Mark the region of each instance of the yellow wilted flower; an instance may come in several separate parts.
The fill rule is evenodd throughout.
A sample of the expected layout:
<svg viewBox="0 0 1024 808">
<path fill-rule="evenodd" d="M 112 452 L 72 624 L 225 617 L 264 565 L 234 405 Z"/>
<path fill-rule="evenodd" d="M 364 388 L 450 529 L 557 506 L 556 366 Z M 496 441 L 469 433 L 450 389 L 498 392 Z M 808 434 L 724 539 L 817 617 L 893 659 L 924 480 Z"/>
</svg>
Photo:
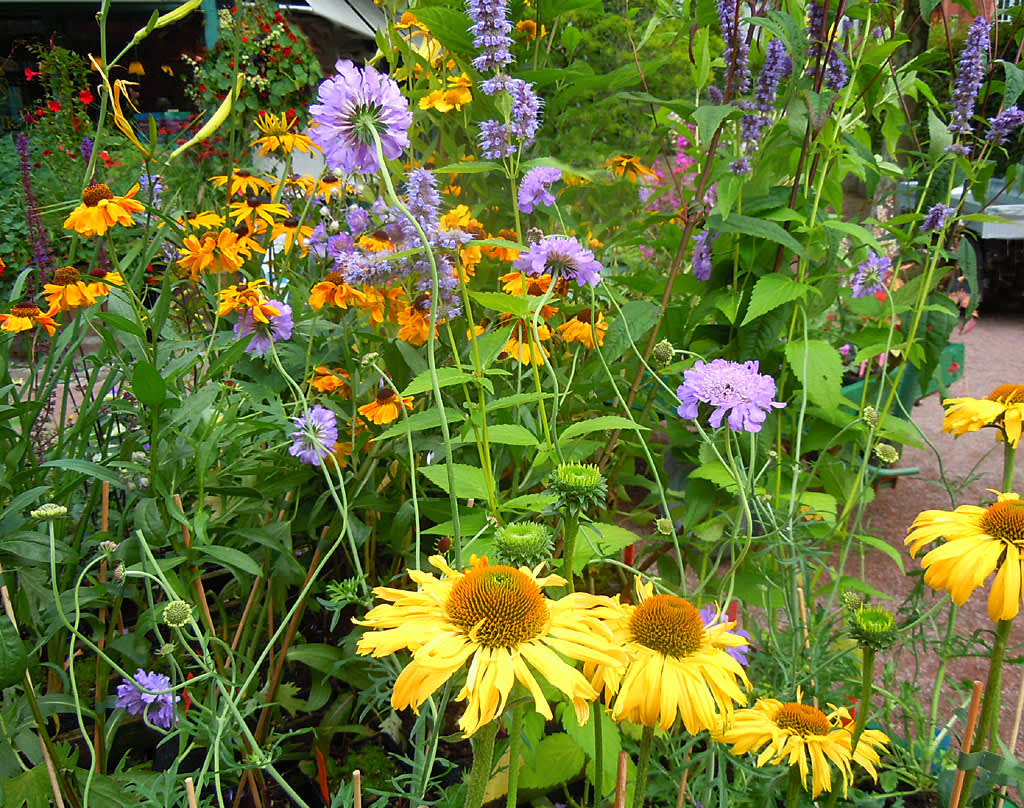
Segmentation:
<svg viewBox="0 0 1024 808">
<path fill-rule="evenodd" d="M 214 114 L 196 133 L 193 137 L 172 152 L 169 159 L 173 159 L 183 152 L 204 140 L 215 132 L 227 118 L 231 111 L 235 100 L 240 94 L 244 79 L 244 73 L 239 73 L 236 77 L 234 91 L 228 93 Z"/>
</svg>

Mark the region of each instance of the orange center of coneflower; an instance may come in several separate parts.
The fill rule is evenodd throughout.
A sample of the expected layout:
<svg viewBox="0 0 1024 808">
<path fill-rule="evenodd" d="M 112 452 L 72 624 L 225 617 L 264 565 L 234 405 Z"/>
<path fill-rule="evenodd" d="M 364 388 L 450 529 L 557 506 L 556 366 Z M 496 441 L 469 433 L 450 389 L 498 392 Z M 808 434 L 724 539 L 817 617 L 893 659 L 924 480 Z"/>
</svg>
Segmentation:
<svg viewBox="0 0 1024 808">
<path fill-rule="evenodd" d="M 593 322 L 593 316 L 591 308 L 585 308 L 576 315 L 575 319 L 582 323 L 589 324 Z"/>
<path fill-rule="evenodd" d="M 1008 384 L 998 386 L 986 397 L 988 400 L 997 401 L 1003 404 L 1017 404 L 1024 403 L 1024 385 L 1016 385 Z"/>
<path fill-rule="evenodd" d="M 826 715 L 820 710 L 810 705 L 793 702 L 784 704 L 780 707 L 775 716 L 774 721 L 780 728 L 793 732 L 803 737 L 814 735 L 828 735 L 832 727 Z"/>
<path fill-rule="evenodd" d="M 476 567 L 454 584 L 445 606 L 448 617 L 457 626 L 471 636 L 473 640 L 488 648 L 513 648 L 537 636 L 542 630 L 548 618 L 548 610 L 539 587 L 533 579 L 522 571 L 502 565 Z"/>
<path fill-rule="evenodd" d="M 980 527 L 989 535 L 1001 541 L 1014 544 L 1019 548 L 1024 549 L 1024 502 L 1017 500 L 1007 500 L 998 502 L 989 507 L 980 520 Z"/>
<path fill-rule="evenodd" d="M 673 595 L 659 594 L 646 599 L 635 608 L 630 619 L 630 629 L 633 640 L 646 647 L 672 657 L 683 658 L 695 653 L 702 645 L 705 634 L 704 624 L 697 609 L 685 599 Z"/>
<path fill-rule="evenodd" d="M 19 303 L 12 306 L 10 312 L 11 316 L 19 317 L 36 318 L 40 316 L 42 312 L 40 308 L 34 304 L 28 303 Z"/>
<path fill-rule="evenodd" d="M 381 387 L 376 394 L 376 400 L 378 404 L 386 404 L 392 400 L 395 396 L 394 391 L 389 387 Z"/>
<path fill-rule="evenodd" d="M 110 188 L 105 184 L 99 183 L 88 186 L 84 191 L 82 195 L 83 203 L 90 207 L 96 206 L 103 200 L 113 199 L 114 195 Z"/>
<path fill-rule="evenodd" d="M 80 277 L 78 270 L 70 266 L 66 266 L 57 269 L 54 273 L 51 282 L 52 284 L 65 286 L 72 285 L 79 281 Z"/>
</svg>

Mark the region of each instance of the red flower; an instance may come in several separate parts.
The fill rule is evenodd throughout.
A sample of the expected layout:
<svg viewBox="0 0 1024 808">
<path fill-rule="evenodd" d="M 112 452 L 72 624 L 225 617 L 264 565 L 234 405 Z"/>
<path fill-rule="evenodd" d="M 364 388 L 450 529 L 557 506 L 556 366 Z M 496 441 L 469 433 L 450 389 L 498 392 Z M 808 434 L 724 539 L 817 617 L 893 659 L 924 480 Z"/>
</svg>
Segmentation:
<svg viewBox="0 0 1024 808">
<path fill-rule="evenodd" d="M 31 69 L 26 67 L 24 73 L 25 71 L 25 76 L 27 81 L 31 81 L 35 77 L 42 75 L 41 72 L 31 70 Z"/>
<path fill-rule="evenodd" d="M 51 155 L 52 154 L 52 150 L 48 148 L 43 150 L 42 155 L 42 156 L 47 157 Z"/>
<path fill-rule="evenodd" d="M 293 50 L 291 47 L 287 47 L 282 51 L 281 56 L 286 58 L 291 56 L 293 52 Z"/>
<path fill-rule="evenodd" d="M 60 112 L 62 108 L 60 103 L 54 99 L 50 99 L 47 103 L 48 108 L 53 112 Z"/>
<path fill-rule="evenodd" d="M 241 39 L 243 43 L 247 43 L 249 42 L 249 38 L 247 36 L 243 35 L 241 38 Z"/>
<path fill-rule="evenodd" d="M 948 374 L 954 374 L 961 369 L 961 364 L 957 362 L 952 362 L 948 368 Z"/>
<path fill-rule="evenodd" d="M 94 102 L 94 97 L 89 89 L 85 89 L 80 91 L 78 96 L 81 103 L 87 106 Z"/>
<path fill-rule="evenodd" d="M 37 117 L 43 117 L 46 113 L 46 109 L 42 107 L 38 107 L 35 111 L 36 118 Z"/>
</svg>

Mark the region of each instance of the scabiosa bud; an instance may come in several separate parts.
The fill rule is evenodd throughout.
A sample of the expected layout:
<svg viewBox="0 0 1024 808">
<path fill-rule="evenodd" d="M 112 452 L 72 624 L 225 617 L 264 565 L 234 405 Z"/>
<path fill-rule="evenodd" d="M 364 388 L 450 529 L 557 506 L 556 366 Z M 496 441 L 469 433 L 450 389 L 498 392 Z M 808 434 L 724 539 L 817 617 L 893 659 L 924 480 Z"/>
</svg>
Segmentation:
<svg viewBox="0 0 1024 808">
<path fill-rule="evenodd" d="M 997 116 L 988 119 L 990 129 L 986 136 L 986 140 L 998 144 L 1004 143 L 1012 133 L 1024 123 L 1024 112 L 1014 105 L 1000 112 Z"/>
<path fill-rule="evenodd" d="M 950 216 L 954 212 L 954 208 L 938 202 L 937 204 L 930 208 L 923 221 L 921 227 L 922 232 L 929 232 L 942 230 Z"/>
<path fill-rule="evenodd" d="M 124 562 L 119 562 L 112 572 L 112 576 L 115 582 L 120 583 L 124 583 L 126 576 L 126 568 Z"/>
<path fill-rule="evenodd" d="M 589 506 L 598 506 L 603 505 L 607 490 L 607 482 L 596 465 L 573 462 L 559 464 L 547 481 L 548 489 L 557 495 L 560 509 L 567 509 L 573 511 L 584 510 Z"/>
<path fill-rule="evenodd" d="M 862 419 L 869 427 L 873 428 L 877 426 L 879 422 L 879 413 L 875 407 L 869 405 L 864 407 L 862 414 Z"/>
<path fill-rule="evenodd" d="M 900 457 L 898 450 L 890 444 L 886 443 L 879 443 L 875 445 L 873 452 L 875 456 L 883 463 L 890 464 L 897 462 Z"/>
<path fill-rule="evenodd" d="M 522 521 L 499 527 L 495 533 L 495 542 L 496 556 L 500 563 L 515 567 L 525 566 L 531 568 L 551 559 L 553 552 L 553 533 L 549 527 L 534 521 Z"/>
<path fill-rule="evenodd" d="M 860 610 L 864 605 L 864 596 L 855 590 L 847 589 L 841 593 L 841 601 L 844 609 L 852 614 Z"/>
<path fill-rule="evenodd" d="M 109 556 L 113 555 L 117 550 L 119 546 L 119 543 L 109 540 L 100 541 L 99 548 L 104 555 Z"/>
<path fill-rule="evenodd" d="M 190 604 L 183 600 L 177 599 L 168 602 L 165 606 L 162 613 L 163 620 L 166 625 L 173 628 L 182 628 L 190 622 L 192 615 L 192 608 Z"/>
<path fill-rule="evenodd" d="M 54 503 L 45 503 L 38 508 L 30 511 L 30 516 L 34 519 L 41 521 L 53 521 L 67 515 L 68 511 L 67 507 Z"/>
<path fill-rule="evenodd" d="M 952 134 L 968 134 L 971 130 L 971 120 L 979 91 L 984 78 L 985 69 L 989 47 L 990 22 L 987 18 L 980 16 L 975 18 L 970 28 L 958 61 L 952 101 L 953 107 L 948 128 Z"/>
<path fill-rule="evenodd" d="M 712 256 L 712 247 L 719 234 L 704 230 L 693 237 L 694 243 L 692 261 L 694 277 L 700 281 L 706 281 L 710 279 L 713 267 Z"/>
<path fill-rule="evenodd" d="M 671 519 L 665 518 L 658 518 L 655 523 L 655 527 L 658 534 L 668 536 L 673 535 L 673 524 Z"/>
<path fill-rule="evenodd" d="M 176 644 L 169 642 L 163 644 L 156 650 L 156 656 L 165 657 L 172 655 L 176 648 Z"/>
<path fill-rule="evenodd" d="M 673 361 L 675 354 L 675 350 L 671 342 L 667 339 L 663 339 L 654 346 L 652 353 L 652 357 L 656 363 L 662 366 L 666 365 Z"/>
<path fill-rule="evenodd" d="M 893 614 L 888 610 L 879 606 L 864 606 L 852 612 L 850 622 L 850 635 L 857 641 L 860 646 L 877 651 L 885 650 L 894 644 L 898 635 Z"/>
</svg>

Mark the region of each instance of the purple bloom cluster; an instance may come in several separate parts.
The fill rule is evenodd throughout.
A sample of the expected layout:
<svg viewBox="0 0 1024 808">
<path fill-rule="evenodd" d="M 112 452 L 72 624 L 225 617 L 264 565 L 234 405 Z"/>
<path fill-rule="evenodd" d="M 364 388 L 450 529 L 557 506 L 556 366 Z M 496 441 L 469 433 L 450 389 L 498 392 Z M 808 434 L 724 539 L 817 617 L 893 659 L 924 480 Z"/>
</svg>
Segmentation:
<svg viewBox="0 0 1024 808">
<path fill-rule="evenodd" d="M 890 257 L 880 256 L 869 250 L 868 259 L 860 264 L 851 282 L 851 298 L 863 298 L 885 290 L 892 266 Z"/>
<path fill-rule="evenodd" d="M 955 209 L 942 203 L 938 203 L 930 208 L 923 221 L 921 227 L 922 232 L 929 232 L 941 230 Z"/>
<path fill-rule="evenodd" d="M 792 61 L 780 39 L 772 39 L 767 45 L 764 63 L 759 73 L 755 86 L 754 107 L 761 114 L 751 114 L 744 117 L 741 122 L 743 140 L 751 142 L 759 141 L 763 130 L 771 124 L 778 90 L 782 80 L 792 74 Z"/>
<path fill-rule="evenodd" d="M 309 107 L 314 123 L 310 136 L 323 150 L 329 171 L 375 173 L 380 170 L 373 135 L 374 130 L 380 138 L 385 159 L 396 159 L 409 145 L 408 130 L 412 121 L 412 113 L 396 82 L 391 78 L 369 66 L 359 69 L 350 60 L 339 60 L 336 65 L 337 74 L 321 83 L 318 90 L 318 103 Z"/>
<path fill-rule="evenodd" d="M 417 220 L 425 228 L 435 226 L 438 219 L 441 201 L 436 178 L 430 170 L 423 168 L 417 168 L 409 173 L 407 183 L 407 204 L 410 211 Z"/>
<path fill-rule="evenodd" d="M 711 628 L 725 622 L 731 622 L 715 604 L 710 604 L 698 610 L 699 615 L 706 628 Z M 749 644 L 742 647 L 726 647 L 725 651 L 743 666 L 747 666 L 750 648 Z M 743 629 L 735 627 L 729 631 L 750 641 L 751 635 Z"/>
<path fill-rule="evenodd" d="M 807 55 L 808 65 L 807 75 L 814 75 L 822 58 L 826 58 L 824 77 L 825 86 L 837 92 L 848 84 L 848 71 L 841 46 L 836 41 L 827 42 L 824 38 L 827 34 L 825 7 L 813 0 L 807 7 L 807 31 L 810 44 Z M 846 18 L 839 21 L 839 31 L 844 34 L 852 23 Z"/>
<path fill-rule="evenodd" d="M 474 37 L 473 46 L 482 52 L 472 62 L 474 68 L 481 72 L 498 69 L 513 62 L 513 58 L 510 52 L 512 26 L 508 19 L 507 0 L 467 0 L 467 11 L 473 22 L 470 30 Z"/>
<path fill-rule="evenodd" d="M 706 281 L 710 279 L 713 267 L 712 254 L 712 246 L 718 234 L 704 230 L 693 237 L 694 245 L 692 257 L 693 274 L 698 281 Z"/>
<path fill-rule="evenodd" d="M 270 324 L 265 324 L 256 320 L 251 309 L 247 309 L 234 327 L 234 334 L 240 339 L 252 334 L 254 335 L 246 347 L 245 353 L 262 357 L 268 352 L 274 342 L 290 339 L 294 326 L 291 306 L 278 300 L 270 300 L 269 303 L 280 311 L 280 315 L 270 315 Z"/>
<path fill-rule="evenodd" d="M 569 280 L 575 280 L 579 286 L 589 285 L 597 287 L 601 278 L 602 265 L 594 259 L 593 253 L 584 247 L 575 239 L 565 236 L 547 236 L 533 244 L 513 262 L 513 267 L 529 275 L 556 274 Z"/>
<path fill-rule="evenodd" d="M 142 193 L 150 205 L 154 205 L 158 203 L 160 196 L 164 189 L 164 186 L 159 176 L 144 173 L 139 176 L 138 181 Z"/>
<path fill-rule="evenodd" d="M 353 235 L 360 235 L 366 232 L 370 228 L 371 221 L 369 212 L 364 208 L 354 205 L 345 212 L 345 220 L 348 227 Z"/>
<path fill-rule="evenodd" d="M 729 427 L 736 431 L 759 432 L 771 409 L 784 407 L 785 404 L 773 400 L 776 393 L 776 384 L 771 376 L 759 374 L 757 360 L 740 363 L 715 358 L 710 364 L 699 359 L 691 369 L 684 371 L 684 382 L 677 390 L 677 396 L 681 403 L 676 412 L 683 418 L 696 418 L 699 413 L 698 405 L 702 403 L 713 407 L 708 423 L 714 428 L 719 428 L 726 414 Z"/>
<path fill-rule="evenodd" d="M 182 698 L 169 692 L 160 693 L 156 691 L 169 691 L 171 687 L 170 679 L 165 675 L 153 672 L 147 672 L 139 667 L 133 680 L 123 676 L 122 683 L 117 686 L 117 694 L 116 707 L 126 709 L 130 715 L 142 715 L 145 721 L 155 726 L 165 729 L 170 729 L 174 720 L 174 704 Z"/>
<path fill-rule="evenodd" d="M 32 260 L 38 271 L 48 276 L 56 267 L 51 251 L 49 236 L 40 216 L 38 203 L 33 191 L 31 179 L 32 163 L 28 136 L 23 133 L 18 133 L 15 138 L 16 149 L 19 157 L 19 168 L 25 202 L 27 227 L 31 244 Z M 36 291 L 36 277 L 29 273 L 25 290 L 27 298 L 34 298 Z"/>
<path fill-rule="evenodd" d="M 338 438 L 336 416 L 333 411 L 317 404 L 304 414 L 293 419 L 297 430 L 289 434 L 294 441 L 288 452 L 304 462 L 317 466 L 331 453 Z"/>
<path fill-rule="evenodd" d="M 546 166 L 538 166 L 531 169 L 525 176 L 518 192 L 518 208 L 523 213 L 531 213 L 535 206 L 549 206 L 555 204 L 555 198 L 549 189 L 552 184 L 562 179 L 562 172 L 558 168 Z"/>
<path fill-rule="evenodd" d="M 749 49 L 744 31 L 740 27 L 739 5 L 737 0 L 717 0 L 718 17 L 725 46 L 723 55 L 727 70 L 726 89 L 725 93 L 728 98 L 737 93 L 744 93 L 749 90 L 751 81 L 749 63 Z"/>
<path fill-rule="evenodd" d="M 81 141 L 79 147 L 84 162 L 88 163 L 91 158 L 94 146 L 94 140 L 88 136 L 84 136 Z"/>
<path fill-rule="evenodd" d="M 948 129 L 953 134 L 968 134 L 971 130 L 971 120 L 979 91 L 984 78 L 985 66 L 989 48 L 990 21 L 984 17 L 976 17 L 969 30 L 957 64 L 957 72 L 952 99 L 953 108 Z"/>
<path fill-rule="evenodd" d="M 532 83 L 500 74 L 481 83 L 481 90 L 488 95 L 494 95 L 504 91 L 511 96 L 511 109 L 508 124 L 495 120 L 483 121 L 480 125 L 479 143 L 482 154 L 489 159 L 499 159 L 513 155 L 517 148 L 511 138 L 518 138 L 521 147 L 529 146 L 533 141 L 540 124 L 543 101 L 534 91 Z"/>
<path fill-rule="evenodd" d="M 745 156 L 742 156 L 730 163 L 729 168 L 730 173 L 737 176 L 741 176 L 751 173 L 751 168 L 749 158 Z"/>
<path fill-rule="evenodd" d="M 1002 111 L 992 118 L 987 119 L 990 128 L 985 140 L 999 144 L 1004 143 L 1010 135 L 1024 123 L 1024 112 L 1015 105 Z"/>
</svg>

